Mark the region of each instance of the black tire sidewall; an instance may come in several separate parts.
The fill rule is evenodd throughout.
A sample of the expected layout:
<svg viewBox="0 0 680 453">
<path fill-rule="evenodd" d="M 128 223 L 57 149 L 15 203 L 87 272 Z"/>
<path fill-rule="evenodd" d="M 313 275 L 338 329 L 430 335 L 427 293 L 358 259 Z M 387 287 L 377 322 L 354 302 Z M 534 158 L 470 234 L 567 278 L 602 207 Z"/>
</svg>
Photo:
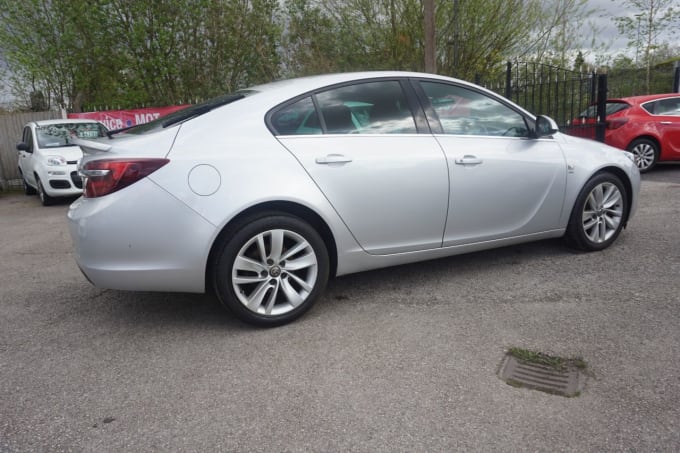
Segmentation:
<svg viewBox="0 0 680 453">
<path fill-rule="evenodd" d="M 653 141 L 649 139 L 645 138 L 640 138 L 634 140 L 628 147 L 628 151 L 632 152 L 633 148 L 640 144 L 647 144 L 653 148 L 654 152 L 654 160 L 647 168 L 643 169 L 638 168 L 641 173 L 645 173 L 655 167 L 658 162 L 659 158 L 660 152 L 659 146 Z"/>
<path fill-rule="evenodd" d="M 213 267 L 213 287 L 220 302 L 240 319 L 251 324 L 268 327 L 273 327 L 288 323 L 298 318 L 311 308 L 325 288 L 329 274 L 329 261 L 327 249 L 323 240 L 316 230 L 306 222 L 297 217 L 282 213 L 264 213 L 253 217 L 249 218 L 230 229 L 220 247 L 220 251 L 216 255 Z M 258 234 L 273 229 L 283 229 L 295 232 L 300 235 L 312 246 L 317 259 L 317 279 L 313 289 L 302 304 L 289 312 L 278 316 L 264 316 L 253 312 L 242 304 L 235 293 L 231 280 L 232 268 L 237 255 L 245 243 Z"/>
<path fill-rule="evenodd" d="M 605 172 L 594 176 L 585 184 L 575 202 L 570 218 L 567 230 L 566 237 L 570 246 L 586 251 L 597 251 L 602 250 L 610 246 L 617 238 L 622 230 L 628 215 L 628 195 L 622 182 L 619 177 L 611 173 Z M 618 189 L 621 194 L 623 208 L 621 221 L 616 232 L 607 240 L 601 243 L 595 243 L 588 238 L 583 228 L 582 215 L 587 198 L 591 192 L 596 186 L 607 182 L 614 184 Z"/>
</svg>

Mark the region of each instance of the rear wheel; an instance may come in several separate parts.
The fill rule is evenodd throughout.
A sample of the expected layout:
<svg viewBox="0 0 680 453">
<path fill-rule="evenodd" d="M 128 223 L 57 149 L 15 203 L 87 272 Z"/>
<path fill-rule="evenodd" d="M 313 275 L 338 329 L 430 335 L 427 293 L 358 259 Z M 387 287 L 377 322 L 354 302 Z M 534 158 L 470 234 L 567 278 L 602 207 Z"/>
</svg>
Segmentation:
<svg viewBox="0 0 680 453">
<path fill-rule="evenodd" d="M 50 196 L 46 193 L 44 188 L 40 180 L 36 175 L 36 180 L 38 188 L 37 191 L 40 199 L 43 206 L 49 206 L 54 204 L 56 199 Z"/>
<path fill-rule="evenodd" d="M 565 237 L 571 246 L 582 250 L 589 251 L 603 250 L 614 242 L 622 230 L 627 214 L 627 197 L 624 186 L 618 177 L 610 173 L 600 173 L 589 180 L 580 193 L 573 208 Z"/>
<path fill-rule="evenodd" d="M 241 223 L 229 234 L 216 255 L 213 267 L 213 278 L 215 290 L 220 301 L 238 317 L 248 323 L 264 326 L 277 326 L 293 321 L 306 312 L 314 303 L 326 286 L 329 272 L 329 259 L 325 244 L 315 229 L 301 219 L 282 213 L 264 213 Z"/>
<path fill-rule="evenodd" d="M 659 148 L 656 142 L 652 140 L 644 138 L 640 138 L 633 141 L 628 147 L 628 151 L 634 154 L 636 165 L 641 173 L 651 170 L 657 163 L 659 156 Z"/>
</svg>

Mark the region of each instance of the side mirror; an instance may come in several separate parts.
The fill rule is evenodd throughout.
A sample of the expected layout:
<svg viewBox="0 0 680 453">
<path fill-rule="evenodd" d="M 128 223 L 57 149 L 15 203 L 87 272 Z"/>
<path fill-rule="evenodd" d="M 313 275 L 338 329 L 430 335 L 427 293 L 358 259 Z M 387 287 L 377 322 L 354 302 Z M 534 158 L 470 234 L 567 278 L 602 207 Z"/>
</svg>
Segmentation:
<svg viewBox="0 0 680 453">
<path fill-rule="evenodd" d="M 535 138 L 539 138 L 553 135 L 559 131 L 559 127 L 555 121 L 547 116 L 539 115 L 536 120 L 535 127 Z"/>
<path fill-rule="evenodd" d="M 30 152 L 29 147 L 26 143 L 22 142 L 16 145 L 16 149 L 19 151 L 23 151 Z"/>
</svg>

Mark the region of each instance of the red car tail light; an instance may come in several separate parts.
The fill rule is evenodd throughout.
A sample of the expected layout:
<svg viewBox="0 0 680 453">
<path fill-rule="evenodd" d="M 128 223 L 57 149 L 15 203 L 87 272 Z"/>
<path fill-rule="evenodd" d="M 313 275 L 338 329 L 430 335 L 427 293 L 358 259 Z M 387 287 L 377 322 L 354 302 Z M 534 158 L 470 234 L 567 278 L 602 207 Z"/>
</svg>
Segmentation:
<svg viewBox="0 0 680 453">
<path fill-rule="evenodd" d="M 169 159 L 161 159 L 149 158 L 147 159 L 99 160 L 87 162 L 80 171 L 87 178 L 84 190 L 84 196 L 88 198 L 94 198 L 103 196 L 117 191 L 128 186 L 149 175 L 168 163 Z"/>
<path fill-rule="evenodd" d="M 630 120 L 627 118 L 617 118 L 615 119 L 607 120 L 606 123 L 606 128 L 612 130 L 617 129 L 625 124 Z"/>
</svg>

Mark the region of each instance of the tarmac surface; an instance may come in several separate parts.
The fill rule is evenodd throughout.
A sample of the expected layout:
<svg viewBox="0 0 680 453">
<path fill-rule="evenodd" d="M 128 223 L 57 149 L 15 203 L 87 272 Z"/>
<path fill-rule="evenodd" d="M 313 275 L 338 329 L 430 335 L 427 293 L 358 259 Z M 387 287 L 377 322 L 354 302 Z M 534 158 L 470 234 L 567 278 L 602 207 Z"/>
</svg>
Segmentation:
<svg viewBox="0 0 680 453">
<path fill-rule="evenodd" d="M 638 212 L 613 246 L 600 253 L 581 254 L 570 251 L 558 239 L 342 277 L 332 281 L 320 302 L 298 322 L 275 329 L 257 329 L 238 322 L 209 296 L 188 294 L 132 293 L 93 288 L 75 265 L 66 222 L 68 203 L 42 208 L 37 198 L 0 192 L 0 452 L 61 451 L 113 452 L 134 451 L 334 452 L 461 451 L 680 451 L 680 166 L 663 166 L 644 176 Z M 565 357 L 583 357 L 591 374 L 580 397 L 567 398 L 507 385 L 497 374 L 506 349 L 513 346 Z"/>
</svg>

